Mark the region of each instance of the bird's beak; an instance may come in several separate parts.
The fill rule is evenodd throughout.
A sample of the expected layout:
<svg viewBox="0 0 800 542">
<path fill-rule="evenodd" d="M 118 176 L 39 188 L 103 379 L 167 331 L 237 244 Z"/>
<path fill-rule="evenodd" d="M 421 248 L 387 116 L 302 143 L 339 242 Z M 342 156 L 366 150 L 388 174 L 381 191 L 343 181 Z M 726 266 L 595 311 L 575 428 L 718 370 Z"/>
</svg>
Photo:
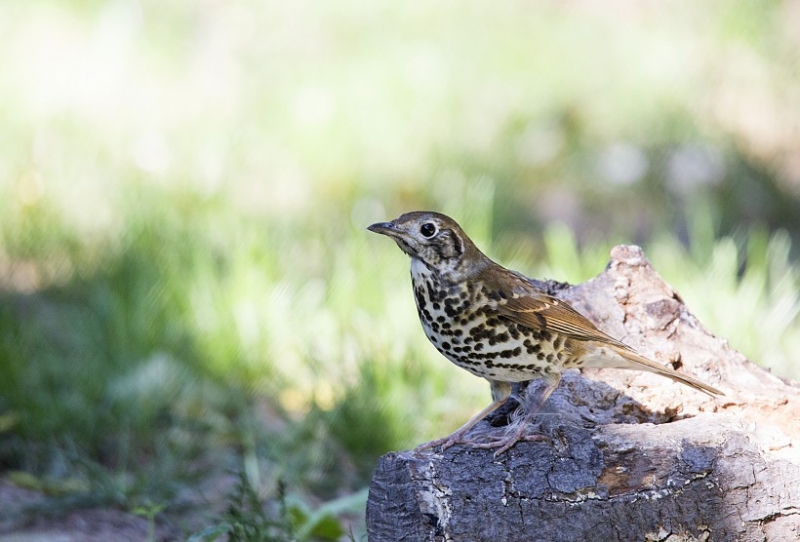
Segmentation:
<svg viewBox="0 0 800 542">
<path fill-rule="evenodd" d="M 370 225 L 367 229 L 372 232 L 394 237 L 400 232 L 393 222 L 382 222 Z"/>
<path fill-rule="evenodd" d="M 367 228 L 369 231 L 387 236 L 393 240 L 403 252 L 413 257 L 417 254 L 417 250 L 411 247 L 415 243 L 409 237 L 405 230 L 394 221 L 390 222 L 384 222 L 372 224 Z"/>
</svg>

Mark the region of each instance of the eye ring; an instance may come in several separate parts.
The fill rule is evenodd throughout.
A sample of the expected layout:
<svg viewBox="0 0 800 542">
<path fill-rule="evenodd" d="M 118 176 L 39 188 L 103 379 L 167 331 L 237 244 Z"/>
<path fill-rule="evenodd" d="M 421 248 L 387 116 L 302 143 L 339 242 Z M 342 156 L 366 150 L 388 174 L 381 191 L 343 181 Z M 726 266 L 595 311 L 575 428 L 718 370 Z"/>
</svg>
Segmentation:
<svg viewBox="0 0 800 542">
<path fill-rule="evenodd" d="M 430 222 L 425 222 L 427 223 L 422 224 L 420 228 L 420 232 L 424 237 L 429 239 L 433 237 L 437 233 L 437 229 L 434 223 Z"/>
</svg>

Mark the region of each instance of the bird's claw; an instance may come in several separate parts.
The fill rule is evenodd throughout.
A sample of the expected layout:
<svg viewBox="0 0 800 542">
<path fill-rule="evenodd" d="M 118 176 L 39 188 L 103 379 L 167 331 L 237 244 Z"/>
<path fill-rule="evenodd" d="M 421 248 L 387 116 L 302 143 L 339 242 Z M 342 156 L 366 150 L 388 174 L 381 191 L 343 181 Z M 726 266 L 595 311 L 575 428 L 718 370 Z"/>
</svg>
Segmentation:
<svg viewBox="0 0 800 542">
<path fill-rule="evenodd" d="M 460 436 L 451 435 L 451 436 L 446 437 L 434 440 L 419 445 L 413 450 L 416 452 L 420 452 L 429 449 L 440 447 L 442 452 L 451 447 L 462 442 Z"/>
<path fill-rule="evenodd" d="M 494 456 L 496 458 L 513 447 L 518 442 L 523 441 L 534 442 L 551 441 L 549 437 L 540 433 L 527 433 L 523 432 L 515 432 L 505 436 L 492 438 L 481 442 L 470 443 L 473 447 L 481 449 L 495 449 Z"/>
<path fill-rule="evenodd" d="M 494 456 L 496 458 L 501 454 L 513 447 L 519 441 L 539 442 L 544 441 L 551 441 L 550 437 L 538 432 L 527 432 L 525 426 L 521 426 L 523 427 L 503 436 L 486 436 L 484 432 L 478 432 L 479 434 L 469 437 L 462 435 L 455 434 L 421 444 L 415 448 L 415 452 L 420 452 L 428 449 L 439 448 L 442 452 L 451 447 L 457 444 L 462 444 L 479 449 L 495 449 Z"/>
</svg>

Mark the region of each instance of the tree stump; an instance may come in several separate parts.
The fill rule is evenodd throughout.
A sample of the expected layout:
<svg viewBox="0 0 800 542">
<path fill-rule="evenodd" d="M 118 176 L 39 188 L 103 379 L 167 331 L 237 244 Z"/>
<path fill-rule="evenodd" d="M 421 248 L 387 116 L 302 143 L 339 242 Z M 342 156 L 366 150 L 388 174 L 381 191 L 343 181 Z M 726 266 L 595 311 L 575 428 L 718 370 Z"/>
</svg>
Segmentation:
<svg viewBox="0 0 800 542">
<path fill-rule="evenodd" d="M 658 361 L 695 376 L 725 391 L 725 397 L 713 398 L 659 376 L 641 372 L 606 369 L 567 372 L 546 406 L 548 412 L 536 418 L 548 440 L 520 443 L 495 459 L 492 451 L 457 445 L 443 452 L 391 452 L 380 459 L 371 484 L 366 512 L 369 541 L 671 541 L 800 541 L 800 387 L 758 367 L 709 332 L 688 310 L 677 293 L 656 273 L 638 246 L 618 246 L 612 250 L 610 263 L 601 276 L 575 287 L 545 282 L 541 286 L 569 302 L 603 330 Z M 490 421 L 481 422 L 483 432 L 503 431 L 503 427 L 492 427 Z M 743 307 L 741 318 L 750 317 Z"/>
</svg>

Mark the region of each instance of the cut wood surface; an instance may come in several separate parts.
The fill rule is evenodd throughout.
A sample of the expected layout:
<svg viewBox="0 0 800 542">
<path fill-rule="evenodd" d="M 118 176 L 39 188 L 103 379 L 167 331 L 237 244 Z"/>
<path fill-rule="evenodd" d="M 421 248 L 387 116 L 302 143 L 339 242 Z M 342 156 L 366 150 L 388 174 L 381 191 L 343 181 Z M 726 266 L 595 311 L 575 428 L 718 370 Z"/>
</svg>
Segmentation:
<svg viewBox="0 0 800 542">
<path fill-rule="evenodd" d="M 610 264 L 600 276 L 579 286 L 540 282 L 540 286 L 571 304 L 607 332 L 655 360 L 720 388 L 726 396 L 713 398 L 654 374 L 607 369 L 568 371 L 531 429 L 548 438 L 520 443 L 495 459 L 492 451 L 458 445 L 443 451 L 389 453 L 381 458 L 373 476 L 367 507 L 369 541 L 627 541 L 800 541 L 800 387 L 757 366 L 707 330 L 689 311 L 677 293 L 656 273 L 638 246 L 618 246 L 612 250 Z M 475 428 L 487 433 L 504 431 L 508 410 Z M 751 317 L 743 306 L 741 318 Z"/>
</svg>

